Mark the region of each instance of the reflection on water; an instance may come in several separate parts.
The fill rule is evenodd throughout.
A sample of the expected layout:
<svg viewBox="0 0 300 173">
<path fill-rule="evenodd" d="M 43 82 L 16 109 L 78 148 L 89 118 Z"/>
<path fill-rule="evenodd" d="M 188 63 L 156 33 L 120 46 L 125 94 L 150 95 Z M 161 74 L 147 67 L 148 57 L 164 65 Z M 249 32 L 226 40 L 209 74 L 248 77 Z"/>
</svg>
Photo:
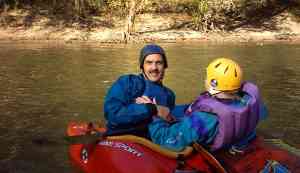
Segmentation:
<svg viewBox="0 0 300 173">
<path fill-rule="evenodd" d="M 1 44 L 0 56 L 0 95 L 1 99 L 0 106 L 1 113 L 0 120 L 0 172 L 73 172 L 68 160 L 67 146 L 62 140 L 67 123 L 72 120 L 94 121 L 103 120 L 102 108 L 103 99 L 107 89 L 119 75 L 138 71 L 137 59 L 139 50 L 143 45 L 119 45 L 110 47 L 88 46 L 31 45 L 10 43 Z M 208 63 L 216 57 L 231 57 L 239 62 L 243 68 L 246 79 L 255 82 L 260 86 L 262 94 L 269 109 L 269 119 L 261 124 L 259 129 L 264 132 L 280 138 L 296 147 L 300 147 L 300 121 L 298 104 L 300 100 L 299 76 L 300 72 L 300 62 L 299 55 L 300 45 L 285 45 L 281 44 L 271 45 L 211 45 L 189 44 L 162 44 L 166 49 L 169 63 L 165 83 L 177 93 L 177 103 L 187 103 L 194 99 L 203 89 L 204 71 Z M 48 143 L 32 143 L 37 138 L 49 139 Z"/>
</svg>

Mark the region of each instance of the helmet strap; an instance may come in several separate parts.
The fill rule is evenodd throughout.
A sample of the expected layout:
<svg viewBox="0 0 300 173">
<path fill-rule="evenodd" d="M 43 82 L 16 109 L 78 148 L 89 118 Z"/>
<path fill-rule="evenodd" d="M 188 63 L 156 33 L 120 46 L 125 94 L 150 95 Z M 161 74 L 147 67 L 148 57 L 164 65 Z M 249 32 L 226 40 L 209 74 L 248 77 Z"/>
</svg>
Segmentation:
<svg viewBox="0 0 300 173">
<path fill-rule="evenodd" d="M 221 92 L 212 95 L 212 96 L 217 98 L 220 99 L 236 100 L 238 100 L 242 98 L 237 94 L 237 91 L 231 92 L 233 91 L 227 92 L 229 91 L 219 91 Z"/>
</svg>

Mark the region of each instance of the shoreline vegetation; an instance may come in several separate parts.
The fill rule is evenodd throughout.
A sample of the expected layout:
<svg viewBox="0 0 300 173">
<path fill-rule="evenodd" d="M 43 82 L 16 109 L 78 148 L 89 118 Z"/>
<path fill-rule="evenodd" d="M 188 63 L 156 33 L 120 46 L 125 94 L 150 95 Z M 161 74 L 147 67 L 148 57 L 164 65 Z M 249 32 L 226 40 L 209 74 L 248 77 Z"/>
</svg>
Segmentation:
<svg viewBox="0 0 300 173">
<path fill-rule="evenodd" d="M 65 43 L 83 42 L 84 43 L 130 43 L 153 42 L 208 42 L 219 43 L 230 42 L 237 43 L 256 42 L 260 43 L 271 42 L 277 42 L 300 43 L 300 0 L 255 0 L 251 1 L 243 0 L 167 0 L 162 2 L 158 0 L 62 0 L 58 1 L 54 0 L 0 0 L 0 41 L 30 41 L 34 42 L 53 41 Z"/>
</svg>

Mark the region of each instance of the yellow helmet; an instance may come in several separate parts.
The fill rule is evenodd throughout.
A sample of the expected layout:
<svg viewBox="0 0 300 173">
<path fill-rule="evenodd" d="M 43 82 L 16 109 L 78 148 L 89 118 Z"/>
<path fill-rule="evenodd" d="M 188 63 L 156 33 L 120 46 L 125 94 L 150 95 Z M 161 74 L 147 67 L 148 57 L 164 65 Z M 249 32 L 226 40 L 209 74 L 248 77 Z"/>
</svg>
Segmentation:
<svg viewBox="0 0 300 173">
<path fill-rule="evenodd" d="M 239 89 L 241 87 L 242 77 L 242 70 L 238 64 L 237 63 L 230 59 L 224 58 L 218 58 L 209 64 L 207 68 L 206 89 L 212 94 L 214 94 L 225 91 L 231 91 Z"/>
</svg>

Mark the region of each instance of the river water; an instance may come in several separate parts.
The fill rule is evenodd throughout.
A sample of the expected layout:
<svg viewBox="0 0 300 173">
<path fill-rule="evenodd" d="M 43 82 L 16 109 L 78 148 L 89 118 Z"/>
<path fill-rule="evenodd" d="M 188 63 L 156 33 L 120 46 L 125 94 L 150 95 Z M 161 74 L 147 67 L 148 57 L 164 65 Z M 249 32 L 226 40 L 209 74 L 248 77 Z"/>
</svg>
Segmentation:
<svg viewBox="0 0 300 173">
<path fill-rule="evenodd" d="M 103 120 L 102 106 L 104 97 L 107 90 L 119 75 L 139 72 L 137 60 L 139 49 L 144 45 L 73 45 L 16 43 L 0 43 L 0 141 L 0 172 L 19 173 L 51 173 L 56 172 L 65 173 L 74 172 L 68 158 L 68 146 L 63 139 L 68 121 L 98 121 Z M 220 45 L 197 43 L 185 44 L 162 44 L 167 53 L 169 64 L 164 83 L 177 93 L 177 104 L 189 103 L 204 89 L 203 82 L 205 75 L 205 68 L 210 61 L 218 57 L 230 57 L 239 62 L 244 71 L 245 79 L 256 83 L 261 89 L 261 93 L 269 110 L 269 118 L 260 124 L 259 131 L 280 138 L 296 148 L 300 148 L 300 111 L 299 107 L 300 99 L 300 45 L 292 44 L 248 44 Z"/>
</svg>

